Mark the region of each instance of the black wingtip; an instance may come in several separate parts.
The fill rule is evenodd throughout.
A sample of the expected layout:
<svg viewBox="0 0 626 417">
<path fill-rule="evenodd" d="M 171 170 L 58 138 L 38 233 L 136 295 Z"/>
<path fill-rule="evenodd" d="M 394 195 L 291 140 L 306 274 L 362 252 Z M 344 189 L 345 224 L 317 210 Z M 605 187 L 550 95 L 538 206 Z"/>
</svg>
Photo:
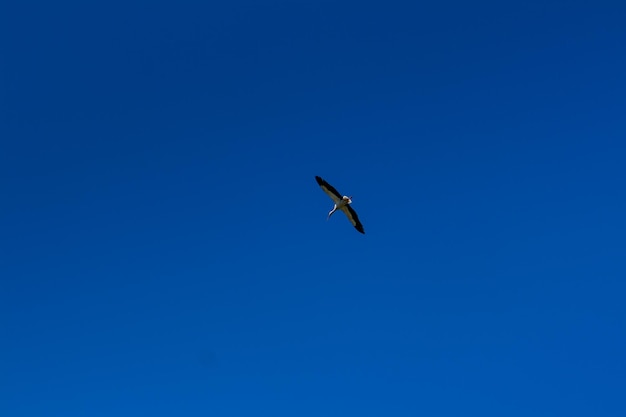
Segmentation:
<svg viewBox="0 0 626 417">
<path fill-rule="evenodd" d="M 365 234 L 364 229 L 362 225 L 358 225 L 354 227 L 356 228 L 355 229 L 360 232 L 360 233 Z"/>
<path fill-rule="evenodd" d="M 320 177 L 319 176 L 315 176 L 316 182 L 319 184 L 317 185 L 322 185 L 324 184 L 324 180 Z"/>
</svg>

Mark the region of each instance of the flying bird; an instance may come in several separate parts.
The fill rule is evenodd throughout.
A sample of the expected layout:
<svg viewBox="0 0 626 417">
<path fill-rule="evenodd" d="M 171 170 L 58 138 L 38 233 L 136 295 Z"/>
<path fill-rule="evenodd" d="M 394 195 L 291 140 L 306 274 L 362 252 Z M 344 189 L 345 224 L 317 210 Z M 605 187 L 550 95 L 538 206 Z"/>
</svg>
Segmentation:
<svg viewBox="0 0 626 417">
<path fill-rule="evenodd" d="M 343 196 L 332 186 L 320 177 L 316 176 L 315 178 L 318 184 L 322 189 L 334 202 L 334 206 L 328 215 L 328 219 L 338 210 L 343 211 L 357 231 L 364 234 L 364 229 L 356 213 L 350 205 L 352 202 L 351 197 Z"/>
</svg>

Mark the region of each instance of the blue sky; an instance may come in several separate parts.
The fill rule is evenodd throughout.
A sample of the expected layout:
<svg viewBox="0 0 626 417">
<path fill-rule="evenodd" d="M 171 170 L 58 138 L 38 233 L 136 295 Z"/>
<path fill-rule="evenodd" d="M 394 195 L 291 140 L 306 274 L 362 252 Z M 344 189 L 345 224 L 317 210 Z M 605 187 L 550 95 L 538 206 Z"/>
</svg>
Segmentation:
<svg viewBox="0 0 626 417">
<path fill-rule="evenodd" d="M 624 416 L 626 376 L 625 248 L 626 6 L 621 2 L 370 2 L 366 1 L 166 2 L 30 2 L 3 4 L 0 19 L 0 188 L 4 197 L 0 210 L 0 413 L 4 416 L 399 416 Z M 314 182 L 318 174 L 352 198 L 367 233 L 358 234 L 341 214 L 325 221 L 332 203 Z"/>
</svg>

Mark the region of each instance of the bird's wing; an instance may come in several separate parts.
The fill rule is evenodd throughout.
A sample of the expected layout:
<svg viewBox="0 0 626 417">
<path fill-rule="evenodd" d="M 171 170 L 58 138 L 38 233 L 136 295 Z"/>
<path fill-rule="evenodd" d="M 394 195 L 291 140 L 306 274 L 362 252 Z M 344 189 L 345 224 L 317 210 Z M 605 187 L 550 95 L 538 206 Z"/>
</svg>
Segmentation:
<svg viewBox="0 0 626 417">
<path fill-rule="evenodd" d="M 329 184 L 319 176 L 316 176 L 315 178 L 318 184 L 326 194 L 328 194 L 333 201 L 337 204 L 338 203 L 342 200 L 342 196 L 334 187 Z"/>
<path fill-rule="evenodd" d="M 356 212 L 354 210 L 350 205 L 346 205 L 341 208 L 357 231 L 364 234 L 364 229 L 358 217 Z"/>
</svg>

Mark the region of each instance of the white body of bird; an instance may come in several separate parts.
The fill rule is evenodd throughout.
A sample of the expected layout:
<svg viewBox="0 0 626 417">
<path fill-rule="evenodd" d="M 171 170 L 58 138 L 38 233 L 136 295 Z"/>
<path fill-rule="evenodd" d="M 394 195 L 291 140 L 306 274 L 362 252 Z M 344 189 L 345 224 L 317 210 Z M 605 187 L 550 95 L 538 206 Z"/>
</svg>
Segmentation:
<svg viewBox="0 0 626 417">
<path fill-rule="evenodd" d="M 351 199 L 347 196 L 343 196 L 341 200 L 334 204 L 334 205 L 333 209 L 329 212 L 327 220 L 328 219 L 330 219 L 331 215 L 337 211 L 337 210 L 341 210 L 345 208 L 347 205 L 352 203 Z"/>
</svg>

